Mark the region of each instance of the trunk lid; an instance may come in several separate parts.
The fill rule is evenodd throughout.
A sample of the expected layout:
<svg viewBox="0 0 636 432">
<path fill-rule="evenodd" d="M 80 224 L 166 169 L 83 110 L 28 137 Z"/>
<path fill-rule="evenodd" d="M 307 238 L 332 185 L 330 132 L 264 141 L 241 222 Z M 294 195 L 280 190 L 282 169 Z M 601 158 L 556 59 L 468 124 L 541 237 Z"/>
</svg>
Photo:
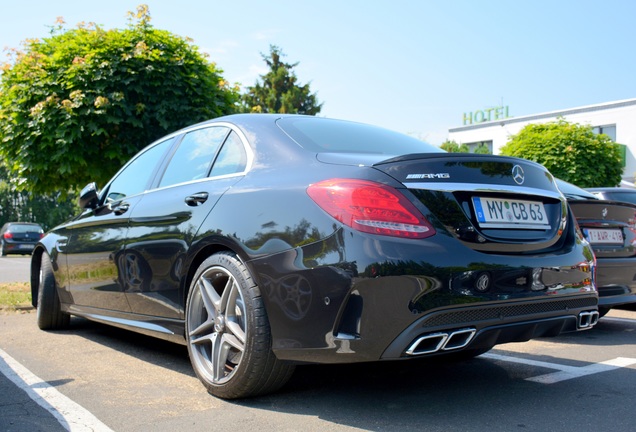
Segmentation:
<svg viewBox="0 0 636 432">
<path fill-rule="evenodd" d="M 481 251 L 499 253 L 519 253 L 551 249 L 567 235 L 568 206 L 567 202 L 555 184 L 553 176 L 542 166 L 528 160 L 498 156 L 455 153 L 407 155 L 374 163 L 373 167 L 389 175 L 401 183 L 423 207 L 424 215 L 437 228 L 441 227 L 469 247 Z"/>
<path fill-rule="evenodd" d="M 569 204 L 585 237 L 590 243 L 595 253 L 598 258 L 622 258 L 636 256 L 636 205 L 627 203 L 599 200 L 570 200 Z"/>
</svg>

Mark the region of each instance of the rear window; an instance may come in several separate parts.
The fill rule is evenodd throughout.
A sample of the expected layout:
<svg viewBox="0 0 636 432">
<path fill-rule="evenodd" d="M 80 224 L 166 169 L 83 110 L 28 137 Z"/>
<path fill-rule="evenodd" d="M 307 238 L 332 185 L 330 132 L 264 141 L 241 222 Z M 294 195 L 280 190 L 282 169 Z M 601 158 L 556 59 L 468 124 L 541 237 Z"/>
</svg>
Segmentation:
<svg viewBox="0 0 636 432">
<path fill-rule="evenodd" d="M 10 224 L 7 230 L 13 233 L 27 233 L 27 232 L 31 233 L 35 232 L 36 233 L 43 233 L 43 229 L 38 225 L 26 224 Z"/>
<path fill-rule="evenodd" d="M 378 127 L 359 123 L 312 117 L 286 117 L 278 120 L 277 125 L 303 148 L 310 151 L 319 152 L 354 153 L 368 153 L 390 155 L 394 156 L 417 153 L 445 152 L 439 148 L 410 136 Z"/>
<path fill-rule="evenodd" d="M 606 199 L 625 202 L 636 204 L 636 192 L 604 192 L 604 196 L 608 198 Z"/>
</svg>

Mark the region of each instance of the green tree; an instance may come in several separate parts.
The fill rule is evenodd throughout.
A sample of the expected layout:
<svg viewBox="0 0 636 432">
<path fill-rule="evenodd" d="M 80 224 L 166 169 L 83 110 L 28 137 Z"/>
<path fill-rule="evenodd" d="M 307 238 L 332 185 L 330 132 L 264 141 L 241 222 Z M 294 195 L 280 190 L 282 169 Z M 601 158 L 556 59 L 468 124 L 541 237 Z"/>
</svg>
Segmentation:
<svg viewBox="0 0 636 432">
<path fill-rule="evenodd" d="M 260 76 L 262 83 L 258 81 L 251 87 L 247 87 L 246 92 L 241 96 L 242 108 L 243 112 L 264 113 L 282 113 L 316 115 L 321 111 L 322 104 L 318 103 L 317 96 L 311 93 L 309 84 L 300 85 L 293 69 L 299 64 L 282 62 L 283 52 L 279 47 L 271 45 L 269 55 L 260 54 L 270 69 L 268 73 Z"/>
<path fill-rule="evenodd" d="M 45 231 L 50 229 L 73 216 L 79 213 L 79 207 L 77 203 L 76 195 L 72 193 L 63 194 L 59 191 L 54 193 L 42 195 L 38 195 L 25 191 L 19 191 L 8 179 L 6 168 L 0 163 L 0 226 L 7 222 L 17 221 L 38 223 L 43 227 Z"/>
<path fill-rule="evenodd" d="M 594 133 L 591 127 L 567 122 L 563 118 L 553 122 L 527 125 L 516 135 L 512 137 L 501 150 L 501 154 L 528 159 L 542 164 L 556 177 L 582 187 L 615 186 L 621 181 L 622 167 L 619 145 L 613 142 L 607 135 Z"/>
<path fill-rule="evenodd" d="M 65 30 L 61 19 L 52 27 L 50 36 L 41 40 L 25 40 L 22 50 L 12 50 L 0 76 L 0 155 L 8 164 L 9 175 L 17 180 L 18 188 L 40 193 L 78 188 L 92 181 L 103 184 L 136 152 L 163 135 L 190 124 L 235 111 L 239 98 L 238 89 L 228 86 L 215 64 L 208 61 L 189 40 L 151 26 L 148 8 L 142 4 L 135 13 L 129 12 L 129 25 L 124 29 L 106 30 L 93 23 L 79 23 L 76 29 Z"/>
<path fill-rule="evenodd" d="M 461 145 L 454 141 L 449 140 L 445 140 L 440 146 L 440 148 L 448 152 L 453 153 L 469 153 L 470 151 L 467 145 L 465 144 L 461 144 Z"/>
</svg>

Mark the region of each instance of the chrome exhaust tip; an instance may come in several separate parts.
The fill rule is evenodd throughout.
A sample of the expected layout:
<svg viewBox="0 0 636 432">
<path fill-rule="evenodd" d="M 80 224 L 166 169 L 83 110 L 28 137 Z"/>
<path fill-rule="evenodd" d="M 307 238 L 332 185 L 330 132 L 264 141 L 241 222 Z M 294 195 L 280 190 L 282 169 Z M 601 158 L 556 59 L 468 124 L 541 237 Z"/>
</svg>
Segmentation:
<svg viewBox="0 0 636 432">
<path fill-rule="evenodd" d="M 414 341 L 406 351 L 406 354 L 411 355 L 417 355 L 428 354 L 436 352 L 440 350 L 444 345 L 448 339 L 449 335 L 446 333 L 435 333 L 433 334 L 425 335 L 420 337 Z"/>
<path fill-rule="evenodd" d="M 584 311 L 579 314 L 577 323 L 579 329 L 588 329 L 592 327 L 597 324 L 600 317 L 598 311 Z"/>
<path fill-rule="evenodd" d="M 477 330 L 473 328 L 468 328 L 456 331 L 455 331 L 450 334 L 448 339 L 444 345 L 442 349 L 445 350 L 452 350 L 459 349 L 463 348 L 468 345 L 473 338 Z"/>
<path fill-rule="evenodd" d="M 472 328 L 467 328 L 445 333 L 447 332 L 434 333 L 421 336 L 412 343 L 406 351 L 406 355 L 416 355 L 431 354 L 440 351 L 454 350 L 463 348 L 469 344 L 476 333 L 476 329 Z"/>
</svg>

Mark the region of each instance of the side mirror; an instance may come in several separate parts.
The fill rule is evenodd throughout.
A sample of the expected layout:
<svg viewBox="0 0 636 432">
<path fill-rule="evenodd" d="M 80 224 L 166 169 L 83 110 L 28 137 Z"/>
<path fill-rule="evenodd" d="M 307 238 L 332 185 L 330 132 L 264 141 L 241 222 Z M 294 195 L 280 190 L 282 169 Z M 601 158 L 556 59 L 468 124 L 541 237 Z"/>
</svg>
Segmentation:
<svg viewBox="0 0 636 432">
<path fill-rule="evenodd" d="M 96 183 L 93 182 L 85 186 L 80 193 L 79 204 L 80 208 L 85 209 L 96 209 L 98 202 L 98 195 L 97 190 Z"/>
</svg>

